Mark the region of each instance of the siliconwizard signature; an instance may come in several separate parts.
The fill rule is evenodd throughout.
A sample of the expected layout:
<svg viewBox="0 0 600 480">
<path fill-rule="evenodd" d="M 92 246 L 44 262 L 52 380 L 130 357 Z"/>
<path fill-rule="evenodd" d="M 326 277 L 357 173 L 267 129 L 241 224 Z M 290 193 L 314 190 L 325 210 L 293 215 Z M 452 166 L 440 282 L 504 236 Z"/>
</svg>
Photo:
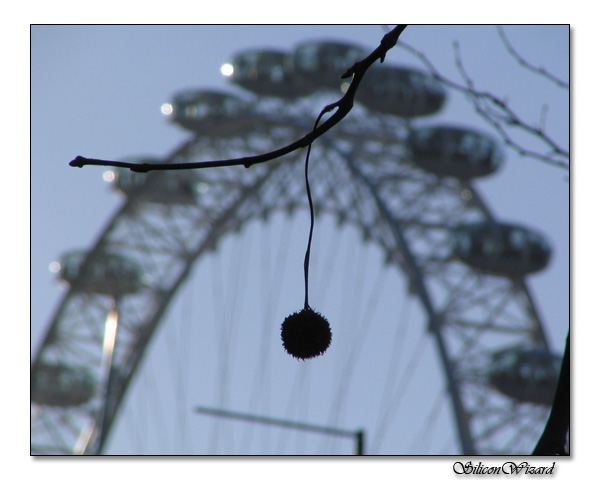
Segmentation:
<svg viewBox="0 0 600 480">
<path fill-rule="evenodd" d="M 522 473 L 527 474 L 552 474 L 556 463 L 552 461 L 552 465 L 547 467 L 539 466 L 538 467 L 531 465 L 527 462 L 516 463 L 511 461 L 506 462 L 500 466 L 494 466 L 490 467 L 484 465 L 480 462 L 475 465 L 470 461 L 466 463 L 460 462 L 455 462 L 453 466 L 453 471 L 457 474 L 518 474 Z"/>
</svg>

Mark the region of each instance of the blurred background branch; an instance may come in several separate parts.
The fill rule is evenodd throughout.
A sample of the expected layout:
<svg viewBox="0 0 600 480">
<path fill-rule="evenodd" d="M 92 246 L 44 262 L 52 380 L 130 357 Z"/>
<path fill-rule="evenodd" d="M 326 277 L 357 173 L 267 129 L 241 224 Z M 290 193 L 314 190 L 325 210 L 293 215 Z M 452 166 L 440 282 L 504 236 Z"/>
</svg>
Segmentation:
<svg viewBox="0 0 600 480">
<path fill-rule="evenodd" d="M 440 72 L 422 51 L 415 48 L 404 42 L 400 41 L 396 44 L 407 51 L 420 60 L 434 78 L 444 85 L 463 94 L 472 104 L 476 112 L 499 134 L 506 145 L 523 157 L 533 158 L 553 166 L 568 170 L 570 165 L 569 160 L 570 156 L 568 148 L 562 147 L 545 131 L 545 120 L 548 110 L 547 105 L 542 106 L 538 121 L 525 119 L 514 106 L 509 105 L 508 100 L 502 99 L 498 94 L 482 90 L 476 86 L 475 82 L 465 67 L 461 55 L 459 43 L 454 41 L 455 63 L 460 76 L 460 81 L 455 81 Z M 510 55 L 514 57 L 522 67 L 538 75 L 541 80 L 551 82 L 559 89 L 569 89 L 569 83 L 555 77 L 542 67 L 535 67 L 518 53 L 509 42 L 502 28 L 498 26 L 498 32 L 503 44 Z M 517 132 L 525 133 L 528 138 L 537 140 L 537 148 L 525 147 L 525 141 L 517 140 Z"/>
</svg>

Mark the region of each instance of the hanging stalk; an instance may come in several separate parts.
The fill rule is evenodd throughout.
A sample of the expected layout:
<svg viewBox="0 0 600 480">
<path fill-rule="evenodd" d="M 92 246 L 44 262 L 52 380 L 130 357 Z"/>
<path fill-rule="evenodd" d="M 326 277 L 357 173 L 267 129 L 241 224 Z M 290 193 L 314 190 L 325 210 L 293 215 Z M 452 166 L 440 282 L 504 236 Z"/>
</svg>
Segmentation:
<svg viewBox="0 0 600 480">
<path fill-rule="evenodd" d="M 295 358 L 303 360 L 321 355 L 326 351 L 330 344 L 332 336 L 329 323 L 326 318 L 311 308 L 309 304 L 309 297 L 308 292 L 310 255 L 315 218 L 308 174 L 308 169 L 312 143 L 307 146 L 307 151 L 305 163 L 305 176 L 306 190 L 310 213 L 310 229 L 304 263 L 305 297 L 304 306 L 302 310 L 286 317 L 281 327 L 281 336 L 285 350 Z M 325 108 L 320 113 L 315 123 L 313 131 L 317 129 L 320 119 L 329 110 Z"/>
</svg>

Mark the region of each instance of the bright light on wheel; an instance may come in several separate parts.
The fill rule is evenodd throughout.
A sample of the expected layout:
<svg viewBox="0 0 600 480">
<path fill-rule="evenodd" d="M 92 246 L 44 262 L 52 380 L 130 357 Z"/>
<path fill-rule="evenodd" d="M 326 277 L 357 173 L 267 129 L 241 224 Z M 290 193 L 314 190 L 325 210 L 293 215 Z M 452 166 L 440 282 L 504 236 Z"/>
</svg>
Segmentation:
<svg viewBox="0 0 600 480">
<path fill-rule="evenodd" d="M 110 182 L 114 182 L 116 179 L 116 174 L 114 171 L 108 170 L 103 173 L 103 180 L 110 183 Z"/>
<path fill-rule="evenodd" d="M 234 69 L 233 65 L 229 63 L 226 63 L 222 65 L 220 70 L 223 76 L 230 76 L 234 73 Z"/>
<path fill-rule="evenodd" d="M 60 271 L 61 267 L 60 263 L 56 261 L 54 261 L 50 263 L 49 268 L 50 272 L 54 273 L 58 273 Z"/>
</svg>

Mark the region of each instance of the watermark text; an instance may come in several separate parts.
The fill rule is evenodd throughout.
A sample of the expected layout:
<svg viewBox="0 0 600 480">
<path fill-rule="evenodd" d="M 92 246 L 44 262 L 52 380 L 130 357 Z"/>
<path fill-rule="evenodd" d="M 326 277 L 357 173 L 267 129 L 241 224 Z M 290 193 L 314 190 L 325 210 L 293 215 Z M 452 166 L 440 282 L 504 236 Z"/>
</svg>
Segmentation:
<svg viewBox="0 0 600 480">
<path fill-rule="evenodd" d="M 543 475 L 554 474 L 555 462 L 548 466 L 534 466 L 525 461 L 519 463 L 508 461 L 498 466 L 487 466 L 480 462 L 476 464 L 470 461 L 465 463 L 461 462 L 454 462 L 453 467 L 454 473 L 461 475 L 465 474 L 486 475 L 517 475 L 522 474 Z"/>
</svg>

